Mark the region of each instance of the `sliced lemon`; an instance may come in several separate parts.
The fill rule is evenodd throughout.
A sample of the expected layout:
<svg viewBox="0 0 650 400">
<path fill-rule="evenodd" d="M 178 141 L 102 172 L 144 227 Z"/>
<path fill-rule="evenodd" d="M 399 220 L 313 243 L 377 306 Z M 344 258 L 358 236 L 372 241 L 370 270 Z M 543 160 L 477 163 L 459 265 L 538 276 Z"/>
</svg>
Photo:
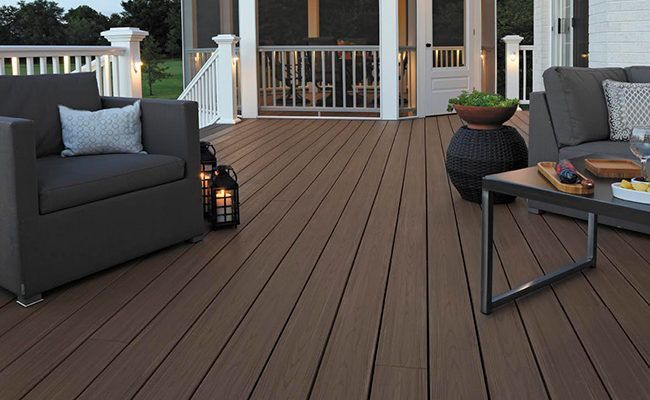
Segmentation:
<svg viewBox="0 0 650 400">
<path fill-rule="evenodd" d="M 648 185 L 647 183 L 635 182 L 633 182 L 632 185 L 634 189 L 634 190 L 639 191 L 643 191 L 643 192 L 647 191 L 649 186 Z"/>
<path fill-rule="evenodd" d="M 631 182 L 627 181 L 628 180 L 624 180 L 620 182 L 620 187 L 626 189 L 634 189 L 634 188 Z"/>
</svg>

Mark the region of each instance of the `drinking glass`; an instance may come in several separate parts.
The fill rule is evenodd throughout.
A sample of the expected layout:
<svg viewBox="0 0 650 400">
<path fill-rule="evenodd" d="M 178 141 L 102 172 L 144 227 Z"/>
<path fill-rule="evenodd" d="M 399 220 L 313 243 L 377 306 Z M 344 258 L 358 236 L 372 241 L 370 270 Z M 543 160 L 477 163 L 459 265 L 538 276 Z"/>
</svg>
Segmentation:
<svg viewBox="0 0 650 400">
<path fill-rule="evenodd" d="M 630 148 L 633 154 L 641 160 L 643 177 L 647 180 L 649 179 L 647 164 L 649 158 L 650 160 L 650 127 L 637 127 L 632 130 L 630 138 Z"/>
</svg>

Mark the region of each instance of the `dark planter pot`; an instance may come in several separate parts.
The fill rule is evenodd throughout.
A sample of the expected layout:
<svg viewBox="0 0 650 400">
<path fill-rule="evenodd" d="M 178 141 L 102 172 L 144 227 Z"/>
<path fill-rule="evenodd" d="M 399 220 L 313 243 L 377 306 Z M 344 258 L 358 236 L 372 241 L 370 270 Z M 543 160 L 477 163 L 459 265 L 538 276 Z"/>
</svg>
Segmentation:
<svg viewBox="0 0 650 400">
<path fill-rule="evenodd" d="M 528 152 L 526 144 L 516 129 L 508 126 L 503 126 L 498 129 L 492 130 L 475 130 L 463 127 L 453 136 L 447 150 L 446 167 L 451 181 L 457 189 L 463 199 L 477 203 L 481 203 L 482 187 L 482 178 L 487 175 L 528 167 Z M 495 197 L 495 203 L 503 203 L 512 202 L 516 197 L 498 194 Z"/>
<path fill-rule="evenodd" d="M 478 107 L 472 106 L 454 105 L 454 108 L 462 120 L 467 122 L 468 128 L 478 130 L 494 130 L 498 129 L 513 116 L 517 109 L 516 106 L 506 108 L 502 107 Z"/>
</svg>

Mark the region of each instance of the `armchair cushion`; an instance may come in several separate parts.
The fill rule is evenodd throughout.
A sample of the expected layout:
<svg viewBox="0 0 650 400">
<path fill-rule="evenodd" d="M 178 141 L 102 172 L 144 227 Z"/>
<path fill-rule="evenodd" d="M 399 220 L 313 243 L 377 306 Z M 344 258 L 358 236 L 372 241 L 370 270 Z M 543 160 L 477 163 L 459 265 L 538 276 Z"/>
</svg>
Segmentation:
<svg viewBox="0 0 650 400">
<path fill-rule="evenodd" d="M 550 113 L 559 147 L 574 146 L 582 143 L 594 141 L 607 140 L 610 135 L 609 129 L 608 110 L 602 86 L 602 82 L 607 79 L 618 81 L 627 81 L 627 76 L 625 70 L 621 68 L 604 68 L 600 69 L 564 67 L 554 67 L 545 71 L 543 76 Z"/>
<path fill-rule="evenodd" d="M 181 159 L 173 156 L 161 155 L 121 154 L 108 154 L 63 158 L 59 156 L 44 157 L 37 160 L 37 169 L 40 213 L 45 214 L 105 199 L 183 179 L 185 175 L 185 162 Z"/>
<path fill-rule="evenodd" d="M 580 158 L 592 154 L 605 154 L 623 158 L 632 158 L 633 156 L 630 150 L 629 142 L 615 142 L 607 140 L 605 141 L 600 141 L 584 143 L 576 146 L 572 146 L 561 148 L 559 151 L 559 159 L 565 159 Z"/>
<path fill-rule="evenodd" d="M 634 83 L 650 83 L 650 66 L 633 66 L 625 68 L 625 69 L 629 82 Z"/>
<path fill-rule="evenodd" d="M 94 111 L 99 110 L 102 106 L 94 73 L 80 73 L 76 74 L 64 74 L 25 76 L 0 76 L 0 92 L 2 96 L 0 103 L 0 115 L 8 117 L 22 118 L 34 121 L 34 125 L 36 152 L 36 157 L 58 154 L 63 150 L 61 127 L 58 105 L 62 105 L 75 109 Z"/>
</svg>

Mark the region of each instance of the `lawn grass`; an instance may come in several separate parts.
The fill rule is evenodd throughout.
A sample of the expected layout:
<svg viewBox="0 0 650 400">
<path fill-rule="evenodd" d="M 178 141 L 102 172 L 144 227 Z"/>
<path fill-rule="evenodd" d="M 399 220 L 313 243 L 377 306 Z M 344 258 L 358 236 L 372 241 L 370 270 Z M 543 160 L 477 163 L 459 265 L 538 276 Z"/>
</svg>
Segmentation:
<svg viewBox="0 0 650 400">
<path fill-rule="evenodd" d="M 183 89 L 183 84 L 182 59 L 167 59 L 163 61 L 163 65 L 167 67 L 167 71 L 171 76 L 163 80 L 155 82 L 152 86 L 152 93 L 150 94 L 146 75 L 143 75 L 142 79 L 143 89 L 143 97 L 148 98 L 177 99 Z"/>
</svg>

